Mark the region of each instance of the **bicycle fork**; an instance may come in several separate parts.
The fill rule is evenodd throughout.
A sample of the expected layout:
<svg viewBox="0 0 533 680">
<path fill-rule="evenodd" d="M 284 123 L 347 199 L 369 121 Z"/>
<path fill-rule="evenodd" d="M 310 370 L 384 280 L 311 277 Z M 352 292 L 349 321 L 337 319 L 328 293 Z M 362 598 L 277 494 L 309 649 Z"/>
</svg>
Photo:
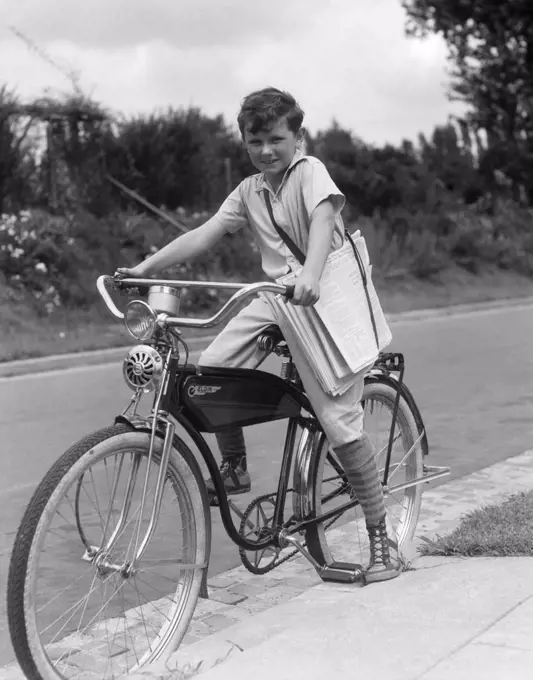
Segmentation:
<svg viewBox="0 0 533 680">
<path fill-rule="evenodd" d="M 84 554 L 83 559 L 91 562 L 103 572 L 116 571 L 127 577 L 131 576 L 135 571 L 136 566 L 143 556 L 155 530 L 159 518 L 164 488 L 164 484 L 173 443 L 176 426 L 159 409 L 162 396 L 166 390 L 168 379 L 169 354 L 163 370 L 162 378 L 153 404 L 149 451 L 136 526 L 131 560 L 126 559 L 122 564 L 112 564 L 108 558 L 127 525 L 142 458 L 141 454 L 135 454 L 126 485 L 126 492 L 117 523 L 110 537 L 106 540 L 125 455 L 122 456 L 111 493 L 110 502 L 102 537 L 102 544 L 100 548 L 93 547 Z M 150 517 L 145 534 L 141 540 L 141 528 L 144 516 L 152 461 L 153 461 L 155 444 L 161 425 L 163 426 L 163 445 Z"/>
</svg>

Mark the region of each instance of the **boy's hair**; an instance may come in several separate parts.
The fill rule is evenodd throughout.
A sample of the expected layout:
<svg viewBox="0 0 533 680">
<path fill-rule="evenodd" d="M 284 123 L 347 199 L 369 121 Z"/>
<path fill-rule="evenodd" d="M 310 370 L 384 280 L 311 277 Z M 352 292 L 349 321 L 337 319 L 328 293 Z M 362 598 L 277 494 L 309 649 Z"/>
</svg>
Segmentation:
<svg viewBox="0 0 533 680">
<path fill-rule="evenodd" d="M 304 112 L 291 94 L 272 87 L 268 87 L 261 90 L 255 91 L 244 98 L 237 119 L 242 138 L 246 128 L 252 135 L 267 128 L 282 116 L 286 118 L 288 127 L 294 134 L 300 130 L 304 116 Z"/>
</svg>

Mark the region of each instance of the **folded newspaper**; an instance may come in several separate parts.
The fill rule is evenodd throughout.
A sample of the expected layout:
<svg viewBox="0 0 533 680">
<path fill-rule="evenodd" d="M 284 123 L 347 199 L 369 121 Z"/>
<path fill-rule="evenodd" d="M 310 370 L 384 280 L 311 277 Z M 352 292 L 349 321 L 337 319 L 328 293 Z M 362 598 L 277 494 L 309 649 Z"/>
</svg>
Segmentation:
<svg viewBox="0 0 533 680">
<path fill-rule="evenodd" d="M 357 231 L 352 237 L 366 273 L 368 294 L 373 310 L 379 344 L 377 345 L 361 272 L 350 243 L 347 239 L 343 246 L 329 255 L 320 282 L 320 300 L 312 307 L 295 306 L 280 295 L 274 297 L 273 302 L 285 320 L 307 362 L 325 391 L 335 396 L 344 393 L 354 382 L 360 373 L 368 369 L 375 361 L 380 351 L 391 342 L 392 337 L 371 278 L 371 267 L 364 237 Z M 303 267 L 296 265 L 293 271 L 277 280 L 281 285 L 291 284 Z"/>
</svg>

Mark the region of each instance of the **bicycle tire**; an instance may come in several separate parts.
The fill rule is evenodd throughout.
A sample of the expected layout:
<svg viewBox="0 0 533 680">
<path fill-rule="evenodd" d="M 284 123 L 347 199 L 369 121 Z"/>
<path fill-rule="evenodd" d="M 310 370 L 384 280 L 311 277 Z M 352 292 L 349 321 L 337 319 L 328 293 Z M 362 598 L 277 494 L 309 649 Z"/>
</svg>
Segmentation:
<svg viewBox="0 0 533 680">
<path fill-rule="evenodd" d="M 306 543 L 311 556 L 320 563 L 329 564 L 335 561 L 354 561 L 363 566 L 369 556 L 368 537 L 362 509 L 358 506 L 353 510 L 349 510 L 337 520 L 330 520 L 310 526 L 306 531 Z M 342 468 L 331 449 L 323 433 L 317 433 L 318 440 L 313 449 L 311 464 L 309 468 L 312 512 L 318 517 L 331 508 L 327 505 L 337 498 L 340 506 L 355 495 L 344 474 L 338 474 L 337 470 Z M 421 483 L 398 492 L 391 491 L 385 499 L 388 513 L 395 526 L 400 547 L 407 545 L 414 535 L 419 517 L 422 492 Z M 364 431 L 371 436 L 367 428 L 369 412 L 373 404 L 380 404 L 389 412 L 392 425 L 392 414 L 398 391 L 378 378 L 366 382 L 362 399 L 365 409 Z M 395 433 L 396 438 L 401 436 L 402 448 L 400 455 L 405 455 L 419 437 L 415 417 L 402 397 L 399 402 Z M 419 443 L 405 462 L 405 478 L 400 481 L 407 482 L 423 477 L 423 446 Z M 390 431 L 389 427 L 382 446 L 376 450 L 377 443 L 373 442 L 382 480 L 384 471 L 382 461 L 386 456 L 386 448 Z M 389 478 L 389 486 L 392 490 L 399 483 L 395 476 L 401 469 L 399 464 L 394 468 L 394 451 L 388 473 L 393 469 L 393 474 Z M 391 498 L 400 501 L 401 516 L 391 517 L 396 512 L 391 512 L 390 503 Z"/>
<path fill-rule="evenodd" d="M 49 655 L 51 646 L 45 647 L 36 620 L 37 582 L 40 556 L 38 548 L 44 546 L 47 529 L 51 529 L 54 509 L 58 507 L 61 500 L 76 483 L 76 479 L 96 464 L 121 451 L 135 451 L 148 466 L 149 433 L 131 430 L 127 425 L 118 424 L 95 432 L 85 437 L 68 449 L 50 469 L 36 490 L 25 512 L 15 539 L 9 569 L 7 607 L 10 636 L 17 659 L 25 675 L 32 680 L 56 680 L 67 677 L 74 680 L 75 674 L 64 675 L 55 667 Z M 125 669 L 128 673 L 158 659 L 166 659 L 179 645 L 186 632 L 194 612 L 209 559 L 211 533 L 210 514 L 207 493 L 199 466 L 191 451 L 183 441 L 175 437 L 165 480 L 176 494 L 180 518 L 185 525 L 179 536 L 190 541 L 191 549 L 187 554 L 199 567 L 178 569 L 180 579 L 175 592 L 175 602 L 167 621 L 157 633 L 156 643 L 148 645 L 148 651 L 129 668 Z M 143 609 L 139 599 L 139 608 L 128 608 L 124 617 L 125 622 L 138 609 L 135 615 L 142 620 L 148 636 Z M 159 463 L 162 446 L 162 439 L 157 436 L 152 462 Z M 97 668 L 96 677 L 105 678 L 104 670 Z M 91 669 L 80 669 L 80 676 L 87 677 L 84 673 L 95 671 Z M 70 644 L 68 637 L 58 641 L 66 647 Z M 82 547 L 85 538 L 78 535 L 77 540 Z M 102 620 L 108 632 L 107 622 L 118 618 Z M 111 678 L 116 676 L 111 661 Z M 150 567 L 140 573 L 153 572 Z"/>
</svg>

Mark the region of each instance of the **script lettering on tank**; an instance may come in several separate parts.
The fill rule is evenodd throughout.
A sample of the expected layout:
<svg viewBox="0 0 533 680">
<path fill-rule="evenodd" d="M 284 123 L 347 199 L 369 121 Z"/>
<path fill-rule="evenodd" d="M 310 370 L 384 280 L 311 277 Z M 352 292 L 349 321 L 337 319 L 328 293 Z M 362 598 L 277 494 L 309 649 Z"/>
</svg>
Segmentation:
<svg viewBox="0 0 533 680">
<path fill-rule="evenodd" d="M 203 385 L 196 384 L 188 386 L 188 394 L 190 397 L 205 396 L 203 395 L 213 394 L 221 390 L 222 386 L 218 385 Z"/>
</svg>

